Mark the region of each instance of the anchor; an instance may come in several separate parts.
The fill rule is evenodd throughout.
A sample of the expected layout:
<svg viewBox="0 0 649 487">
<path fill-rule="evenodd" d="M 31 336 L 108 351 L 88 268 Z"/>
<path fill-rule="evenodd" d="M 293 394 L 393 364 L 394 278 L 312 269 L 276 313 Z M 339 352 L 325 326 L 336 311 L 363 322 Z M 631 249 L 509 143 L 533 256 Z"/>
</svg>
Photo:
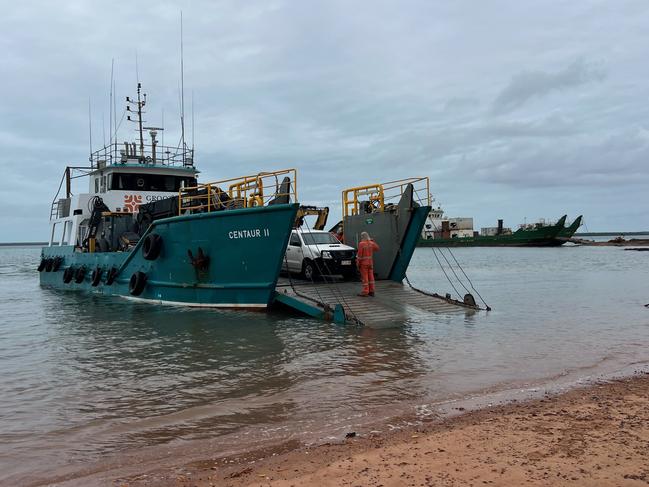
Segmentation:
<svg viewBox="0 0 649 487">
<path fill-rule="evenodd" d="M 196 258 L 189 248 L 187 252 L 192 266 L 198 271 L 205 271 L 208 269 L 210 262 L 210 256 L 205 255 L 201 247 L 198 247 Z"/>
</svg>

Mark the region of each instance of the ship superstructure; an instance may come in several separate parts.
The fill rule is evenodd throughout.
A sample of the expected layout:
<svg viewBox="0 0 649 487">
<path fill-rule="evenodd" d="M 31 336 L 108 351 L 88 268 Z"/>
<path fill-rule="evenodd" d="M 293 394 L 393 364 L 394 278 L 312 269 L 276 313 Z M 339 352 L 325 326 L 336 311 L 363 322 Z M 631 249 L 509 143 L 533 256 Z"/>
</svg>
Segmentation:
<svg viewBox="0 0 649 487">
<path fill-rule="evenodd" d="M 127 120 L 136 123 L 138 136 L 137 142 L 113 142 L 92 153 L 89 158 L 90 167 L 71 166 L 66 167 L 61 184 L 52 204 L 50 215 L 50 232 L 49 245 L 71 245 L 87 249 L 93 242 L 87 240 L 94 199 L 99 196 L 109 210 L 118 213 L 138 214 L 140 205 L 176 196 L 181 189 L 196 186 L 198 171 L 194 165 L 194 151 L 183 142 L 175 147 L 161 145 L 158 139 L 164 128 L 144 126 L 143 118 L 146 95 L 141 93 L 141 84 L 137 84 L 137 99 L 126 98 L 128 113 L 135 113 L 136 121 L 129 115 Z M 72 189 L 73 180 L 86 175 L 88 179 L 88 193 L 73 194 Z"/>
</svg>

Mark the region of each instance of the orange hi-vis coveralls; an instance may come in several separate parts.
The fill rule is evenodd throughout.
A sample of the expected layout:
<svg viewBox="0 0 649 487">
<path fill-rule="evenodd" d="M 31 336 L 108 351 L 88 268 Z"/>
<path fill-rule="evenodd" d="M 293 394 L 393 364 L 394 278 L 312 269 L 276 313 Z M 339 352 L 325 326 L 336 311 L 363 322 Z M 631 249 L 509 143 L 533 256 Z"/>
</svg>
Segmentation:
<svg viewBox="0 0 649 487">
<path fill-rule="evenodd" d="M 373 258 L 373 253 L 380 250 L 379 246 L 372 240 L 363 240 L 358 244 L 357 258 L 357 266 L 360 272 L 361 278 L 363 285 L 363 289 L 361 294 L 366 295 L 373 294 L 375 289 L 374 286 Z"/>
</svg>

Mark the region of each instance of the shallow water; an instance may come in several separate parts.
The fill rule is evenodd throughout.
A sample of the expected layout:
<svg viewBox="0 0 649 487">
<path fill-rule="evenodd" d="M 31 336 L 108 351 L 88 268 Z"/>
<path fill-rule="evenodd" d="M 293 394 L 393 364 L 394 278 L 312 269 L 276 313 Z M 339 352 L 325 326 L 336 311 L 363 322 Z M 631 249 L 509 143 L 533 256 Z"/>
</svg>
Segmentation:
<svg viewBox="0 0 649 487">
<path fill-rule="evenodd" d="M 115 454 L 209 438 L 224 449 L 235 443 L 240 450 L 261 440 L 288 439 L 309 433 L 313 439 L 338 434 L 381 417 L 410 413 L 412 409 L 443 400 L 529 384 L 568 374 L 577 377 L 649 360 L 649 286 L 649 253 L 605 247 L 566 247 L 553 249 L 481 248 L 454 249 L 453 253 L 494 311 L 443 315 L 414 314 L 410 322 L 382 328 L 338 326 L 279 312 L 271 314 L 188 309 L 131 303 L 125 300 L 40 289 L 36 270 L 39 248 L 0 248 L 0 481 L 10 484 L 69 464 L 86 463 Z M 413 285 L 439 292 L 452 291 L 431 249 L 417 249 L 408 274 Z"/>
</svg>

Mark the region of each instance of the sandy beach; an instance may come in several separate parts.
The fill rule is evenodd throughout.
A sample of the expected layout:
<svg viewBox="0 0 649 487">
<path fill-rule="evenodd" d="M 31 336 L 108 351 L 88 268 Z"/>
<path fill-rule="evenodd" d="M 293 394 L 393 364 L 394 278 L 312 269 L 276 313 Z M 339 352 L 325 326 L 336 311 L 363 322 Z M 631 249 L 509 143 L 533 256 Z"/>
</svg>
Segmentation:
<svg viewBox="0 0 649 487">
<path fill-rule="evenodd" d="M 581 387 L 562 394 L 465 413 L 452 418 L 434 419 L 418 427 L 388 435 L 357 434 L 336 444 L 328 444 L 311 448 L 290 446 L 272 451 L 252 453 L 244 459 L 220 458 L 215 451 L 212 457 L 127 477 L 113 478 L 111 485 L 130 486 L 307 486 L 425 486 L 540 485 L 637 486 L 649 484 L 649 374 L 639 372 L 634 377 Z"/>
</svg>

